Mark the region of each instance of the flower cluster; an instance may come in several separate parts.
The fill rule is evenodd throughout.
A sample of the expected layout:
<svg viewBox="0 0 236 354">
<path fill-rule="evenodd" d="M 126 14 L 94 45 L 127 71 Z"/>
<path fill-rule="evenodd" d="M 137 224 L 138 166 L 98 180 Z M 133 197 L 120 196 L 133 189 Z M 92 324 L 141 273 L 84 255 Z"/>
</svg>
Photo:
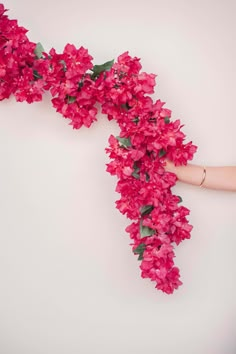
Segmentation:
<svg viewBox="0 0 236 354">
<path fill-rule="evenodd" d="M 94 106 L 96 102 L 96 91 L 95 84 L 91 77 L 91 74 L 87 73 L 88 70 L 93 68 L 92 60 L 93 58 L 89 55 L 88 50 L 82 47 L 78 49 L 73 45 L 67 43 L 62 54 L 57 54 L 55 50 L 51 49 L 49 53 L 50 63 L 49 69 L 44 77 L 47 84 L 46 88 L 49 89 L 53 97 L 52 102 L 57 111 L 61 113 L 64 117 L 71 119 L 71 125 L 78 130 L 83 124 L 88 128 L 95 119 L 96 121 L 97 108 Z"/>
<path fill-rule="evenodd" d="M 57 54 L 53 47 L 47 55 L 40 43 L 37 44 L 30 41 L 26 35 L 27 31 L 24 27 L 20 27 L 16 20 L 10 20 L 5 14 L 4 6 L 0 3 L 0 100 L 9 98 L 12 93 L 18 102 L 26 101 L 29 103 L 42 100 L 42 95 L 45 91 L 49 90 L 52 95 L 52 103 L 56 110 L 66 118 L 71 119 L 71 125 L 75 128 L 79 128 L 83 125 L 89 127 L 96 118 L 97 110 L 95 106 L 96 100 L 96 93 L 95 80 L 99 67 L 94 77 L 92 58 L 87 49 L 81 47 L 78 49 L 73 45 L 67 43 L 62 54 Z M 91 69 L 91 73 L 86 72 Z"/>
<path fill-rule="evenodd" d="M 18 26 L 17 21 L 8 19 L 4 7 L 0 3 L 0 100 L 9 98 L 12 93 L 18 101 L 26 101 L 30 103 L 41 100 L 43 92 L 48 91 L 52 94 L 52 103 L 56 110 L 71 121 L 72 128 L 79 129 L 82 125 L 89 127 L 96 119 L 97 111 L 96 102 L 100 103 L 103 112 L 110 120 L 115 118 L 120 128 L 120 134 L 115 138 L 112 134 L 109 139 L 109 146 L 106 150 L 111 160 L 107 165 L 107 172 L 118 177 L 116 190 L 121 196 L 116 205 L 119 211 L 133 222 L 126 228 L 132 241 L 132 249 L 140 261 L 141 274 L 143 278 L 149 278 L 156 283 L 156 288 L 170 294 L 181 285 L 179 270 L 174 263 L 174 246 L 189 238 L 192 228 L 187 219 L 190 210 L 179 204 L 183 200 L 172 193 L 171 189 L 177 181 L 176 174 L 165 172 L 165 158 L 172 160 L 177 165 L 183 165 L 192 159 L 197 147 L 190 142 L 185 143 L 185 135 L 182 131 L 180 121 L 171 119 L 171 110 L 164 107 L 165 103 L 160 100 L 153 101 L 150 95 L 154 93 L 156 75 L 141 72 L 140 58 L 132 58 L 127 51 L 118 57 L 117 62 L 109 61 L 102 65 L 93 65 L 91 56 L 84 47 L 77 48 L 71 44 L 66 45 L 62 54 L 58 54 L 53 47 L 47 55 L 40 43 L 36 44 L 29 41 L 26 35 L 27 30 Z"/>
<path fill-rule="evenodd" d="M 6 11 L 1 3 L 0 5 L 0 100 L 10 97 L 11 94 L 15 95 L 17 101 L 26 101 L 29 103 L 42 100 L 43 89 L 44 83 L 40 76 L 38 76 L 35 67 L 35 54 L 36 44 L 30 41 L 26 35 L 27 31 L 24 27 L 18 26 L 17 20 L 10 20 L 5 13 Z"/>
<path fill-rule="evenodd" d="M 120 136 L 116 137 L 111 136 L 109 140 L 109 146 L 106 150 L 112 160 L 107 166 L 107 171 L 113 175 L 117 175 L 119 179 L 117 184 L 116 191 L 121 194 L 121 198 L 115 203 L 119 211 L 133 221 L 126 229 L 132 240 L 133 252 L 139 256 L 142 277 L 149 278 L 156 283 L 156 288 L 170 294 L 181 284 L 179 270 L 174 265 L 174 243 L 178 245 L 183 240 L 189 238 L 192 228 L 186 217 L 189 213 L 188 209 L 179 205 L 181 198 L 172 194 L 171 189 L 175 184 L 177 179 L 174 174 L 165 172 L 164 166 L 166 157 L 170 159 L 177 165 L 185 164 L 192 159 L 196 148 L 191 142 L 184 144 L 185 136 L 181 130 L 180 120 L 171 121 L 171 111 L 163 107 L 165 103 L 158 100 L 154 102 L 147 94 L 154 92 L 155 80 L 155 75 L 140 72 L 141 66 L 138 58 L 131 58 L 128 53 L 123 53 L 112 68 L 101 80 L 100 99 L 104 113 L 108 114 L 109 119 L 116 119 L 121 129 Z"/>
</svg>

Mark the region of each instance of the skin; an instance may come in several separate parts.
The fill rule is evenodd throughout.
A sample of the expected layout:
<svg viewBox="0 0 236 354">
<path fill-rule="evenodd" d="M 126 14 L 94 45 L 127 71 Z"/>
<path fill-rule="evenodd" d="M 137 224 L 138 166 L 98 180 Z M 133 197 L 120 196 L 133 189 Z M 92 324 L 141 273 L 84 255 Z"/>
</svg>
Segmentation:
<svg viewBox="0 0 236 354">
<path fill-rule="evenodd" d="M 214 167 L 205 166 L 206 172 L 206 176 L 204 181 L 202 187 L 210 189 L 226 191 L 236 191 L 236 166 L 212 166 Z M 175 173 L 179 181 L 189 184 L 193 185 L 200 186 L 201 183 L 204 176 L 204 167 L 199 165 L 189 164 L 185 166 L 175 166 L 171 161 L 166 160 L 165 171 Z"/>
</svg>

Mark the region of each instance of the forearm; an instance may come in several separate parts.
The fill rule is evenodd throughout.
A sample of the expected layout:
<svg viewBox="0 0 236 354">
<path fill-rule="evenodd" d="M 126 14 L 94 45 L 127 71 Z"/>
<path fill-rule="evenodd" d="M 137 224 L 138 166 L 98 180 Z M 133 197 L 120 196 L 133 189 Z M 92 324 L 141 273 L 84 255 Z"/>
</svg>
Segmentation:
<svg viewBox="0 0 236 354">
<path fill-rule="evenodd" d="M 206 175 L 202 187 L 219 190 L 236 191 L 236 166 L 230 166 L 210 167 L 206 166 Z M 192 164 L 189 164 L 185 166 L 175 166 L 171 163 L 167 167 L 167 171 L 175 173 L 178 179 L 182 182 L 198 186 L 200 185 L 204 176 L 204 171 L 203 166 L 196 165 Z"/>
</svg>

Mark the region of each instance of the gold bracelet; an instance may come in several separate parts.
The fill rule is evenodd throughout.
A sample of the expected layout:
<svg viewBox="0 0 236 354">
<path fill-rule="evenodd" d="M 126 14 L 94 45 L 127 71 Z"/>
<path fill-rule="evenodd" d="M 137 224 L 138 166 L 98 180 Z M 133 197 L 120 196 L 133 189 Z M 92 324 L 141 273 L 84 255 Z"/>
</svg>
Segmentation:
<svg viewBox="0 0 236 354">
<path fill-rule="evenodd" d="M 202 180 L 200 186 L 201 187 L 202 187 L 204 182 L 206 178 L 206 168 L 204 165 L 203 170 Z"/>
</svg>

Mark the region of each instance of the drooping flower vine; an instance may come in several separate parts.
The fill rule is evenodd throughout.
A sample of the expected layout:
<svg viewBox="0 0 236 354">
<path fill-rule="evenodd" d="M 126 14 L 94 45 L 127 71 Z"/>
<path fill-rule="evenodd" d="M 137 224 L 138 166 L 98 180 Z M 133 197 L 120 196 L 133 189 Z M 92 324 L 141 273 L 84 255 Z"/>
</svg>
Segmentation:
<svg viewBox="0 0 236 354">
<path fill-rule="evenodd" d="M 71 44 L 66 45 L 61 55 L 53 47 L 47 54 L 40 43 L 33 43 L 28 38 L 26 29 L 19 26 L 16 20 L 9 19 L 3 4 L 0 4 L 0 101 L 14 95 L 17 101 L 30 103 L 41 100 L 46 91 L 50 92 L 52 104 L 58 112 L 68 119 L 75 130 L 83 126 L 89 127 L 97 118 L 97 102 L 101 105 L 102 113 L 106 114 L 109 120 L 115 119 L 120 127 L 120 134 L 116 137 L 111 134 L 106 152 L 111 160 L 107 165 L 107 172 L 118 177 L 116 189 L 121 198 L 116 202 L 116 208 L 132 222 L 126 229 L 130 236 L 132 249 L 140 262 L 141 276 L 155 282 L 156 288 L 170 294 L 181 285 L 179 269 L 174 264 L 174 247 L 185 239 L 189 239 L 192 228 L 187 219 L 190 210 L 180 204 L 182 201 L 181 197 L 174 195 L 171 189 L 176 183 L 177 177 L 164 169 L 166 157 L 178 165 L 184 165 L 192 159 L 197 147 L 190 142 L 184 143 L 186 136 L 181 130 L 180 120 L 172 120 L 170 111 L 160 99 L 153 101 L 150 95 L 154 93 L 156 75 L 142 72 L 139 58 L 131 57 L 127 51 L 119 56 L 116 62 L 112 60 L 100 65 L 93 65 L 92 57 L 84 47 L 77 48 Z"/>
</svg>

